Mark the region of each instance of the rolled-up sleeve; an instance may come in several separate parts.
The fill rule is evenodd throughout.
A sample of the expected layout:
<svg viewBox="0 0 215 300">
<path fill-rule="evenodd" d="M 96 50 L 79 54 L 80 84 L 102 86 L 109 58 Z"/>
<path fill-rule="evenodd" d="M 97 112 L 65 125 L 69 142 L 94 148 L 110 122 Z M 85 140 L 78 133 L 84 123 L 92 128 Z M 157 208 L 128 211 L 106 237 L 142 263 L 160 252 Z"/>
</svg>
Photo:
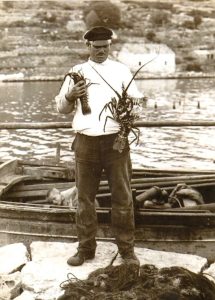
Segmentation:
<svg viewBox="0 0 215 300">
<path fill-rule="evenodd" d="M 72 79 L 68 76 L 67 75 L 60 89 L 59 93 L 55 98 L 55 99 L 57 110 L 59 113 L 66 114 L 70 113 L 74 110 L 75 106 L 75 102 L 70 102 L 66 100 L 65 96 L 68 91 L 69 85 L 71 88 L 74 84 Z"/>
</svg>

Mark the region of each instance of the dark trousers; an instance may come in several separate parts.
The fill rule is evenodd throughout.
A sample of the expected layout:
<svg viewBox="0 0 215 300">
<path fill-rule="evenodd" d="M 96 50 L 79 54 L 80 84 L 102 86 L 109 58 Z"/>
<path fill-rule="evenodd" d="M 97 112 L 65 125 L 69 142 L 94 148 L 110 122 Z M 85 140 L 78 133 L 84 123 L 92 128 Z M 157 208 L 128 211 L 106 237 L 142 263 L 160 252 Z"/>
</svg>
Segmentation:
<svg viewBox="0 0 215 300">
<path fill-rule="evenodd" d="M 101 177 L 102 171 L 105 170 L 109 185 L 111 194 L 112 210 L 111 215 L 112 227 L 113 231 L 119 251 L 122 254 L 133 249 L 134 245 L 134 217 L 132 193 L 130 184 L 131 170 L 131 164 L 129 146 L 121 153 L 113 149 L 113 144 L 116 134 L 92 137 L 78 133 L 73 143 L 73 150 L 75 151 L 76 167 L 76 183 L 78 190 L 78 205 L 76 218 L 77 232 L 79 243 L 79 251 L 88 252 L 94 252 L 96 248 L 97 216 L 95 208 L 95 199 L 98 189 Z"/>
</svg>

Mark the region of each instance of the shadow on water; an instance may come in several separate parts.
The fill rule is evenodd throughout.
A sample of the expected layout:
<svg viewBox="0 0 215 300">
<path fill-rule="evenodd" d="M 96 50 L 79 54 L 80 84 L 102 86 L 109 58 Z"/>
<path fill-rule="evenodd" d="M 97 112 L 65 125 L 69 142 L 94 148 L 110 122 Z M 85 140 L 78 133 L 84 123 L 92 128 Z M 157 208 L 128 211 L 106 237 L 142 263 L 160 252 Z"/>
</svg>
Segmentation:
<svg viewBox="0 0 215 300">
<path fill-rule="evenodd" d="M 141 128 L 140 144 L 131 144 L 132 154 L 132 159 L 134 166 L 162 167 L 160 168 L 179 167 L 205 168 L 214 169 L 215 132 L 213 127 L 184 127 L 180 128 L 167 127 L 163 128 Z M 138 80 L 137 84 L 140 90 L 149 98 L 146 109 L 141 111 L 141 119 L 146 120 L 214 120 L 215 116 L 215 103 L 214 105 L 215 92 L 214 87 L 215 79 L 159 80 Z M 60 115 L 56 110 L 54 98 L 58 92 L 61 82 L 16 82 L 4 83 L 0 82 L 0 114 L 1 122 L 38 122 L 71 121 L 71 115 Z M 61 160 L 68 161 L 73 159 L 73 153 L 69 150 L 74 136 L 72 129 L 54 129 L 52 130 L 1 130 L 0 137 L 0 158 L 5 159 L 9 159 L 13 157 L 22 158 L 52 158 L 55 156 L 57 143 L 61 143 Z"/>
</svg>

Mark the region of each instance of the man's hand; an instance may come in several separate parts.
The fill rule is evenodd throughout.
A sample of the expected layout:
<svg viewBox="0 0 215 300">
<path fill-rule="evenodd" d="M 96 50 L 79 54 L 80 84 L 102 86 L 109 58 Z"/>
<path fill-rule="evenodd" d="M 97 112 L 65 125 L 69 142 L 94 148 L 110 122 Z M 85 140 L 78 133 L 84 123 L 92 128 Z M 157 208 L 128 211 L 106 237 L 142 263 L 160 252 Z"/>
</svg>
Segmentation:
<svg viewBox="0 0 215 300">
<path fill-rule="evenodd" d="M 69 91 L 66 93 L 65 97 L 69 102 L 73 102 L 82 96 L 84 96 L 86 93 L 86 85 L 84 80 L 83 80 L 81 81 L 80 81 L 74 85 L 71 89 L 69 87 Z"/>
</svg>

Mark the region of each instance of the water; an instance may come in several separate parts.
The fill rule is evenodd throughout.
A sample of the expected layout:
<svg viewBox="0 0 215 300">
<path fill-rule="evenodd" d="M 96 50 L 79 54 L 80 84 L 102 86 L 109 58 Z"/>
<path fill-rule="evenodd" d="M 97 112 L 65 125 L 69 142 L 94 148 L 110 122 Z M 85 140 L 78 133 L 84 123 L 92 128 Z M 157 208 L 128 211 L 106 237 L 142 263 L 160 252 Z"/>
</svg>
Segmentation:
<svg viewBox="0 0 215 300">
<path fill-rule="evenodd" d="M 215 148 L 215 134 L 214 127 L 164 127 L 162 128 L 141 128 L 140 144 L 131 144 L 131 154 L 133 165 L 137 167 L 143 166 L 146 167 L 163 168 L 180 167 L 200 169 L 215 169 L 215 156 L 214 152 Z M 215 117 L 215 92 L 214 87 L 215 83 L 215 79 L 184 79 L 174 80 L 138 80 L 137 84 L 140 89 L 149 98 L 146 109 L 142 113 L 141 119 L 146 120 L 155 121 L 164 120 L 201 120 L 214 121 Z M 40 122 L 71 121 L 71 115 L 60 115 L 56 110 L 54 97 L 58 92 L 61 82 L 18 82 L 4 83 L 0 82 L 0 118 L 1 122 Z M 23 159 L 32 158 L 40 159 L 47 158 L 54 158 L 56 153 L 56 144 L 60 142 L 61 148 L 61 160 L 68 161 L 75 158 L 70 150 L 71 143 L 74 137 L 73 129 L 53 129 L 51 130 L 1 130 L 0 135 L 0 159 L 10 159 L 15 157 Z"/>
</svg>

